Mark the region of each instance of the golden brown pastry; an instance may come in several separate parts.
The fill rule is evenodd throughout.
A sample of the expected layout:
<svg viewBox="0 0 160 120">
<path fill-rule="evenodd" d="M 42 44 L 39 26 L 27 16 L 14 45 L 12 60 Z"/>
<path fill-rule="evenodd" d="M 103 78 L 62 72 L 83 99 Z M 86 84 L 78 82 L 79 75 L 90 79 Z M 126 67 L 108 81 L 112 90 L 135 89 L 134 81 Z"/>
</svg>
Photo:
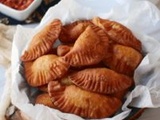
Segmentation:
<svg viewBox="0 0 160 120">
<path fill-rule="evenodd" d="M 21 57 L 24 64 L 24 74 L 27 81 L 29 85 L 38 88 L 45 93 L 39 95 L 35 100 L 35 104 L 42 104 L 50 107 L 55 108 L 63 112 L 75 114 L 87 119 L 99 119 L 109 117 L 114 115 L 121 106 L 125 96 L 128 91 L 134 83 L 133 79 L 133 75 L 134 71 L 142 59 L 141 50 L 141 44 L 139 40 L 135 38 L 130 30 L 122 25 L 116 22 L 103 19 L 97 17 L 90 20 L 81 20 L 62 26 L 61 21 L 57 19 L 52 22 L 45 27 L 38 33 L 34 36 L 28 48 Z M 58 39 L 60 40 L 60 44 L 53 49 L 54 43 Z"/>
<path fill-rule="evenodd" d="M 130 47 L 125 46 L 116 44 L 115 44 L 110 47 L 110 51 L 109 55 L 107 54 L 105 58 L 103 60 L 104 64 L 105 64 L 110 68 L 120 73 L 125 74 L 131 76 L 133 76 L 134 72 L 134 71 L 141 61 L 143 57 L 141 53 L 140 53 L 134 49 Z"/>
<path fill-rule="evenodd" d="M 61 42 L 66 43 L 74 43 L 79 36 L 86 28 L 88 26 L 94 23 L 90 22 L 92 21 L 86 20 L 78 20 L 80 21 L 76 21 L 70 24 L 64 25 L 62 28 L 59 38 Z"/>
<path fill-rule="evenodd" d="M 43 93 L 39 95 L 38 95 L 35 100 L 35 104 L 41 104 L 47 106 L 51 108 L 56 108 L 56 107 L 52 102 L 51 98 L 48 93 Z"/>
<path fill-rule="evenodd" d="M 69 77 L 68 75 L 58 80 L 62 85 L 72 85 L 73 83 Z"/>
<path fill-rule="evenodd" d="M 72 113 L 80 116 L 86 118 L 90 118 L 95 119 L 108 117 L 114 114 L 120 108 L 121 104 L 122 104 L 120 100 L 114 97 L 107 96 L 100 94 L 95 93 L 84 90 L 79 88 L 74 85 L 66 86 L 62 86 L 56 81 L 51 81 L 48 86 L 48 89 L 50 97 L 51 97 L 54 104 L 57 108 L 63 112 Z"/>
<path fill-rule="evenodd" d="M 98 17 L 96 17 L 92 19 L 92 22 L 96 25 L 105 30 L 106 30 L 107 33 L 112 40 L 117 43 L 120 44 L 131 47 L 141 52 L 141 43 L 132 33 L 128 28 L 117 22 L 108 20 L 107 19 L 103 19 Z"/>
<path fill-rule="evenodd" d="M 115 97 L 123 101 L 125 96 L 129 90 L 128 89 L 124 89 L 126 90 L 119 91 L 115 93 L 111 94 L 110 95 L 110 96 Z"/>
<path fill-rule="evenodd" d="M 65 61 L 69 63 L 72 66 L 77 67 L 89 65 L 96 64 L 100 62 L 106 54 L 107 48 L 109 43 L 108 42 L 108 37 L 104 31 L 98 27 L 94 26 L 88 26 L 84 32 L 79 36 L 75 43 L 73 47 L 64 57 Z"/>
<path fill-rule="evenodd" d="M 28 48 L 23 54 L 20 59 L 23 61 L 29 61 L 34 60 L 39 57 L 45 54 L 51 50 L 55 41 L 56 41 L 60 33 L 62 24 L 60 20 L 56 19 L 54 20 L 49 24 L 45 26 L 42 30 L 35 35 L 30 43 Z"/>
<path fill-rule="evenodd" d="M 59 45 L 57 48 L 57 55 L 59 56 L 63 56 L 69 52 L 72 48 L 73 44 L 72 46 L 70 45 Z"/>
<path fill-rule="evenodd" d="M 36 87 L 37 86 L 41 86 L 46 84 L 50 81 L 55 80 L 62 77 L 64 75 L 65 75 L 68 70 L 69 66 L 66 62 L 62 60 L 62 58 L 55 55 L 49 54 L 51 55 L 44 55 L 40 57 L 34 61 L 28 62 L 24 62 L 25 77 L 29 85 Z"/>
<path fill-rule="evenodd" d="M 115 71 L 105 68 L 90 68 L 86 69 L 76 72 L 71 75 L 70 76 L 71 81 L 76 85 L 84 89 L 95 92 L 100 93 L 109 94 L 114 93 L 119 91 L 124 90 L 128 88 L 132 85 L 132 79 L 124 75 L 116 73 Z"/>
<path fill-rule="evenodd" d="M 65 76 L 59 79 L 56 79 L 63 85 L 72 85 L 73 84 L 68 75 Z M 48 84 L 44 84 L 46 85 L 38 86 L 38 88 L 40 91 L 48 93 Z"/>
</svg>

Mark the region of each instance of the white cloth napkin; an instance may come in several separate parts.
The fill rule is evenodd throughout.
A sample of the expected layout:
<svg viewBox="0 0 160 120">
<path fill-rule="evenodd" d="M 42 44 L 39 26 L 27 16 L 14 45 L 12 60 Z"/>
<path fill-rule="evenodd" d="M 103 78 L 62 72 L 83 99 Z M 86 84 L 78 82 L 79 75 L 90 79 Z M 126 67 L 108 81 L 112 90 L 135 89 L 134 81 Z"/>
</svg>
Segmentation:
<svg viewBox="0 0 160 120">
<path fill-rule="evenodd" d="M 0 83 L 3 88 L 2 92 L 1 90 L 0 103 L 0 120 L 5 120 L 5 117 L 4 117 L 6 110 L 10 103 L 10 98 L 11 100 L 10 96 L 11 86 L 12 81 L 11 80 L 11 71 L 10 67 L 11 63 L 11 54 L 12 44 L 13 36 L 15 32 L 16 28 L 15 26 L 7 26 L 3 24 L 0 24 L 0 66 L 4 68 L 5 70 L 5 72 L 3 76 L 4 80 L 2 79 L 4 81 L 0 81 Z M 2 83 L 6 84 L 3 86 L 2 86 L 3 84 Z"/>
</svg>

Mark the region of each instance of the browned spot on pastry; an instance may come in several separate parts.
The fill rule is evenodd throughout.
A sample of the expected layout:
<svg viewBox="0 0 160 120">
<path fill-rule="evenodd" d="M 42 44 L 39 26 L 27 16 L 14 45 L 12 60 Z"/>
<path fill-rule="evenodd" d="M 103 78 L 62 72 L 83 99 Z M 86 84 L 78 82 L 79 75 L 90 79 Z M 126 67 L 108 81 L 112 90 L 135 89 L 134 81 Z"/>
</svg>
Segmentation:
<svg viewBox="0 0 160 120">
<path fill-rule="evenodd" d="M 29 84 L 29 85 L 37 87 L 36 86 L 46 85 L 44 84 L 46 84 L 50 81 L 60 78 L 64 75 L 65 75 L 68 70 L 69 66 L 62 58 L 55 55 L 49 54 L 51 55 L 44 55 L 40 57 L 34 61 L 28 62 L 24 62 L 25 75 L 26 79 Z"/>
<path fill-rule="evenodd" d="M 92 19 L 92 22 L 96 25 L 105 30 L 106 30 L 107 33 L 112 40 L 117 43 L 120 44 L 131 47 L 141 52 L 141 43 L 132 33 L 128 28 L 117 22 L 108 20 L 107 19 L 103 19 L 98 17 L 96 17 Z"/>
<path fill-rule="evenodd" d="M 49 87 L 49 95 L 50 95 L 55 106 L 60 110 L 64 112 L 71 113 L 78 115 L 85 118 L 90 118 L 95 119 L 108 117 L 112 115 L 119 109 L 121 105 L 121 101 L 115 97 L 107 96 L 91 92 L 81 89 L 80 88 L 75 86 L 75 85 L 66 86 L 62 86 L 56 81 L 51 81 L 49 84 L 48 89 Z"/>
<path fill-rule="evenodd" d="M 50 24 L 46 25 L 43 29 L 34 36 L 30 44 L 29 45 L 28 49 L 25 51 L 21 57 L 21 60 L 24 61 L 29 61 L 34 60 L 39 57 L 45 54 L 51 50 L 55 41 L 56 41 L 58 37 L 61 30 L 61 25 L 62 27 L 61 21 L 57 19 L 53 20 Z"/>
</svg>

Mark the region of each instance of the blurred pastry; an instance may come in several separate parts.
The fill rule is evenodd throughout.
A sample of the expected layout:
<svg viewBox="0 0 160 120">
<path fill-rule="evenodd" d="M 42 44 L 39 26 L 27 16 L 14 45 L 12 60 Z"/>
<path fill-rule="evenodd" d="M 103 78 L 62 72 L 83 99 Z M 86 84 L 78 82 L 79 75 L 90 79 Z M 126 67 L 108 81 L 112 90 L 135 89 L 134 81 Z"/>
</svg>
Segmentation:
<svg viewBox="0 0 160 120">
<path fill-rule="evenodd" d="M 132 79 L 122 74 L 119 74 L 112 70 L 105 68 L 88 68 L 74 73 L 69 76 L 72 82 L 76 85 L 83 89 L 99 93 L 107 94 L 111 94 L 116 92 L 124 90 L 128 88 L 132 85 Z"/>
<path fill-rule="evenodd" d="M 141 53 L 140 53 L 134 49 L 133 48 L 122 45 L 115 44 L 111 46 L 110 45 L 110 50 L 109 52 L 103 60 L 104 64 L 113 70 L 115 70 L 117 72 L 128 75 L 129 76 L 133 76 L 134 72 L 134 71 L 137 67 L 141 61 L 143 57 Z"/>
<path fill-rule="evenodd" d="M 141 43 L 133 34 L 128 28 L 121 24 L 117 22 L 108 20 L 107 19 L 103 19 L 99 17 L 94 17 L 92 20 L 93 23 L 103 29 L 104 29 L 111 39 L 112 40 L 117 43 L 120 44 L 131 47 L 135 49 L 140 52 L 141 52 L 142 48 L 141 47 Z"/>
<path fill-rule="evenodd" d="M 49 94 L 52 100 L 52 101 L 57 108 L 63 112 L 70 113 L 72 113 L 80 116 L 86 118 L 96 119 L 101 118 L 109 117 L 115 113 L 121 106 L 121 101 L 115 97 L 106 96 L 104 95 L 91 92 L 81 89 L 80 88 L 75 86 L 75 85 L 66 86 L 62 86 L 57 82 L 59 81 L 51 81 L 48 86 L 48 88 Z"/>
<path fill-rule="evenodd" d="M 36 34 L 35 35 L 31 41 L 29 45 L 27 50 L 25 50 L 25 51 L 21 57 L 20 59 L 23 61 L 29 61 L 34 60 L 39 57 L 45 54 L 51 50 L 60 33 L 62 24 L 60 20 L 58 19 L 54 19 L 56 20 L 53 20 L 50 24 L 46 25 L 43 29 Z"/>
<path fill-rule="evenodd" d="M 24 65 L 25 77 L 29 85 L 36 87 L 37 86 L 41 86 L 46 84 L 50 81 L 55 80 L 62 77 L 64 75 L 65 75 L 68 70 L 69 66 L 66 62 L 62 60 L 62 58 L 55 55 L 49 54 L 51 55 L 44 55 L 40 57 L 34 61 L 26 62 L 24 62 Z"/>
</svg>

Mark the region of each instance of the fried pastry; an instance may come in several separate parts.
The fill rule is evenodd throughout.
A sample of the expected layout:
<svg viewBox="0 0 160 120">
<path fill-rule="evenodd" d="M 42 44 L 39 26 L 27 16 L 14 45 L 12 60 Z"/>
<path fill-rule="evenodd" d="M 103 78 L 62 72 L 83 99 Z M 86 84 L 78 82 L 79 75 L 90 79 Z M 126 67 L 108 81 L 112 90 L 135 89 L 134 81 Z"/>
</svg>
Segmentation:
<svg viewBox="0 0 160 120">
<path fill-rule="evenodd" d="M 76 21 L 70 24 L 64 25 L 62 28 L 59 38 L 61 42 L 66 43 L 74 43 L 82 32 L 86 29 L 86 27 L 94 23 L 90 22 L 92 21 L 86 20 L 78 20 L 80 21 Z"/>
<path fill-rule="evenodd" d="M 100 94 L 95 93 L 84 90 L 79 88 L 74 85 L 66 86 L 62 86 L 57 82 L 59 81 L 51 81 L 48 86 L 48 89 L 50 97 L 51 97 L 54 104 L 57 108 L 63 112 L 72 113 L 81 116 L 81 117 L 95 119 L 108 117 L 114 114 L 120 108 L 121 104 L 122 104 L 120 100 L 114 97 L 107 96 Z"/>
<path fill-rule="evenodd" d="M 53 48 L 49 51 L 45 54 L 53 54 L 57 55 L 57 47 L 55 47 Z"/>
<path fill-rule="evenodd" d="M 104 64 L 110 68 L 120 73 L 125 74 L 129 76 L 133 76 L 134 72 L 134 71 L 141 61 L 143 57 L 141 53 L 140 53 L 134 49 L 133 48 L 121 45 L 116 44 L 110 47 L 110 56 L 107 55 L 103 60 Z"/>
<path fill-rule="evenodd" d="M 71 80 L 68 75 L 64 77 L 57 81 L 61 81 L 59 82 L 63 85 L 72 85 L 73 84 Z"/>
<path fill-rule="evenodd" d="M 79 36 L 75 43 L 73 47 L 64 57 L 65 61 L 69 63 L 70 65 L 74 67 L 78 67 L 83 66 L 96 64 L 100 62 L 106 54 L 106 53 L 108 46 L 108 37 L 104 31 L 98 27 L 96 26 L 88 26 L 84 32 Z"/>
<path fill-rule="evenodd" d="M 55 55 L 49 54 L 51 55 L 44 55 L 35 60 L 36 61 L 24 62 L 24 64 L 25 76 L 27 81 L 29 85 L 36 87 L 37 86 L 41 86 L 46 84 L 50 81 L 55 80 L 62 77 L 68 70 L 69 66 L 66 62 L 61 59 L 62 58 Z"/>
<path fill-rule="evenodd" d="M 60 20 L 56 19 L 54 20 L 50 23 L 51 24 L 46 25 L 43 29 L 34 36 L 30 44 L 29 45 L 28 49 L 24 52 L 20 59 L 23 61 L 29 61 L 34 60 L 39 57 L 45 54 L 51 50 L 55 41 L 56 41 L 60 33 L 62 24 Z"/>
<path fill-rule="evenodd" d="M 52 102 L 51 98 L 48 93 L 43 93 L 39 95 L 38 95 L 35 100 L 35 104 L 41 104 L 47 106 L 51 108 L 56 108 L 56 107 Z"/>
<path fill-rule="evenodd" d="M 120 44 L 131 47 L 139 51 L 140 53 L 141 51 L 141 43 L 132 33 L 128 28 L 117 22 L 108 20 L 107 19 L 103 19 L 98 17 L 96 17 L 92 19 L 92 22 L 96 25 L 105 30 L 106 30 L 107 33 L 112 40 L 117 43 Z"/>
<path fill-rule="evenodd" d="M 124 100 L 124 98 L 128 91 L 128 89 L 124 89 L 126 90 L 119 91 L 115 93 L 111 94 L 110 95 L 117 98 L 121 100 Z"/>
<path fill-rule="evenodd" d="M 72 46 L 66 45 L 59 45 L 57 48 L 57 55 L 59 56 L 63 56 L 69 52 L 71 50 Z"/>
<path fill-rule="evenodd" d="M 86 69 L 76 72 L 71 75 L 70 76 L 71 81 L 76 85 L 84 89 L 95 92 L 99 93 L 110 94 L 126 89 L 130 87 L 132 83 L 132 79 L 124 75 L 116 73 L 115 71 L 105 68 L 90 68 Z"/>
</svg>

